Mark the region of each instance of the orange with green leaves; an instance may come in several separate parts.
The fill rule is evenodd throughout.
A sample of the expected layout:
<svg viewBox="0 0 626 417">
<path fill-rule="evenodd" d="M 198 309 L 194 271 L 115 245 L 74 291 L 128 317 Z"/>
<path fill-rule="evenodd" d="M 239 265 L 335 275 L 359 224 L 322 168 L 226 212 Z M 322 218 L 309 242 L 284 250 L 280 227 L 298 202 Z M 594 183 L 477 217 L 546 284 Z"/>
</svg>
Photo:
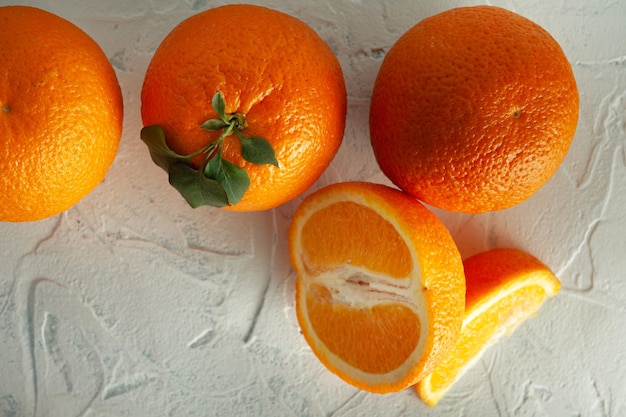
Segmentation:
<svg viewBox="0 0 626 417">
<path fill-rule="evenodd" d="M 147 69 L 141 95 L 143 124 L 142 138 L 150 148 L 153 160 L 169 173 L 169 181 L 193 207 L 211 205 L 237 211 L 250 211 L 271 209 L 298 196 L 313 184 L 331 162 L 342 141 L 345 123 L 347 99 L 342 70 L 332 51 L 313 29 L 294 17 L 265 7 L 239 4 L 213 8 L 190 17 L 174 28 L 157 49 Z"/>
</svg>

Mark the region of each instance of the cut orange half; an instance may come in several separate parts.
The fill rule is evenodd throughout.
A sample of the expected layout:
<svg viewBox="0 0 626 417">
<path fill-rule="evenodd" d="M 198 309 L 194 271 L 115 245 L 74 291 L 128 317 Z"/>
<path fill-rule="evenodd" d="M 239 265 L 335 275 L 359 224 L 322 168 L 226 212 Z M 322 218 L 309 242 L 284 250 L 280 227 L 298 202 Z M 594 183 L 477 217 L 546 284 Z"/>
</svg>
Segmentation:
<svg viewBox="0 0 626 417">
<path fill-rule="evenodd" d="M 297 274 L 296 289 L 296 310 L 302 333 L 314 353 L 327 368 L 347 382 L 361 389 L 378 393 L 396 392 L 412 385 L 431 371 L 453 348 L 460 331 L 464 308 L 465 284 L 461 256 L 446 227 L 424 206 L 413 198 L 395 189 L 379 184 L 350 182 L 330 185 L 308 196 L 295 212 L 289 231 L 289 246 L 292 265 Z"/>
<path fill-rule="evenodd" d="M 417 395 L 429 406 L 435 406 L 451 387 L 480 356 L 484 351 L 504 334 L 510 334 L 526 319 L 533 317 L 547 299 L 557 294 L 561 284 L 548 267 L 530 254 L 514 249 L 494 249 L 468 258 L 464 263 L 467 289 L 466 300 L 466 310 L 460 337 L 453 352 L 435 370 L 416 385 Z"/>
</svg>

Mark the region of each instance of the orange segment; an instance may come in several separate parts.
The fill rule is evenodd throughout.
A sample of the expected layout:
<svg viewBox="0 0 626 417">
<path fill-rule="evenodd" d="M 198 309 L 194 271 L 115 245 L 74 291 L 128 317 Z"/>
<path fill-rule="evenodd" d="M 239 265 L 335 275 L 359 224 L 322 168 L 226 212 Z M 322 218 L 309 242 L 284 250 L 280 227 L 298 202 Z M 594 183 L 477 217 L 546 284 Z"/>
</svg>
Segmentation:
<svg viewBox="0 0 626 417">
<path fill-rule="evenodd" d="M 347 261 L 352 265 L 362 267 L 379 272 L 384 272 L 394 277 L 404 277 L 408 275 L 412 267 L 412 260 L 407 246 L 392 224 L 373 210 L 351 201 L 341 201 L 325 207 L 312 215 L 310 220 L 304 227 L 302 232 L 303 246 L 306 251 L 306 261 L 309 266 L 327 267 L 329 265 L 338 265 Z M 361 226 L 367 223 L 369 233 L 363 235 L 351 232 Z M 386 245 L 376 245 L 376 241 L 385 241 Z M 327 242 L 323 246 L 316 242 Z"/>
<path fill-rule="evenodd" d="M 549 268 L 531 255 L 515 249 L 496 249 L 476 255 L 464 261 L 467 288 L 466 303 L 466 310 L 460 337 L 452 354 L 429 375 L 416 385 L 417 393 L 428 406 L 434 406 L 463 374 L 479 357 L 481 353 L 498 340 L 500 336 L 512 333 L 518 325 L 535 315 L 546 299 L 556 295 L 560 288 L 560 284 Z"/>
<path fill-rule="evenodd" d="M 318 338 L 342 360 L 354 367 L 372 373 L 386 373 L 398 368 L 410 355 L 419 341 L 419 318 L 411 308 L 397 303 L 389 304 L 380 304 L 359 308 L 355 308 L 343 303 L 333 301 L 329 288 L 313 285 L 306 297 L 307 309 L 312 327 L 316 330 Z M 363 336 L 367 336 L 368 349 L 362 349 Z M 391 352 L 386 352 L 388 345 L 395 347 Z M 342 333 L 337 333 L 335 329 L 342 329 Z"/>
<path fill-rule="evenodd" d="M 296 309 L 303 335 L 315 354 L 327 368 L 349 383 L 362 389 L 380 393 L 398 391 L 412 385 L 432 370 L 454 345 L 460 329 L 464 307 L 465 285 L 460 255 L 445 226 L 418 201 L 395 189 L 381 185 L 365 183 L 342 183 L 328 186 L 307 197 L 296 211 L 289 232 L 289 246 L 292 265 L 297 273 L 296 290 Z"/>
</svg>

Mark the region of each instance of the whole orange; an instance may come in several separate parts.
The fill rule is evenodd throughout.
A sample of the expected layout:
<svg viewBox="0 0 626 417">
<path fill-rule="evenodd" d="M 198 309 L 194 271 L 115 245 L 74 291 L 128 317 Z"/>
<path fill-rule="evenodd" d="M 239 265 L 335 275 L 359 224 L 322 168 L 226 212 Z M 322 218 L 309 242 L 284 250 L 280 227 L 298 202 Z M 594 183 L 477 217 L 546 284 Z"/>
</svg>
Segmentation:
<svg viewBox="0 0 626 417">
<path fill-rule="evenodd" d="M 59 213 L 74 205 L 102 181 L 116 155 L 122 131 L 123 109 L 122 95 L 115 73 L 106 56 L 93 39 L 73 24 L 53 14 L 33 7 L 7 6 L 0 8 L 0 133 L 0 221 L 31 221 L 43 219 Z"/>
<path fill-rule="evenodd" d="M 427 203 L 445 210 L 476 213 L 505 209 L 526 200 L 548 181 L 562 162 L 574 137 L 578 118 L 579 98 L 575 79 L 570 65 L 560 46 L 548 32 L 527 18 L 501 8 L 489 6 L 477 6 L 452 9 L 421 21 L 399 38 L 386 55 L 376 79 L 371 100 L 370 121 L 371 141 L 378 164 L 386 176 L 400 188 Z"/>
<path fill-rule="evenodd" d="M 208 131 L 201 128 L 205 121 L 219 119 L 219 115 L 211 104 L 217 92 L 223 96 L 227 117 L 238 117 L 241 124 L 240 135 L 265 139 L 274 151 L 277 164 L 255 164 L 242 157 L 241 143 L 236 134 L 230 134 L 223 139 L 220 155 L 227 163 L 243 168 L 249 177 L 250 183 L 242 198 L 234 204 L 230 201 L 224 208 L 237 211 L 252 211 L 270 209 L 299 196 L 316 181 L 332 160 L 342 141 L 345 123 L 347 98 L 342 70 L 333 52 L 314 30 L 299 19 L 278 11 L 259 6 L 237 4 L 213 8 L 189 17 L 172 30 L 157 49 L 147 69 L 141 95 L 142 105 L 141 109 L 144 126 L 159 126 L 163 132 L 165 145 L 178 155 L 189 155 L 216 141 L 221 134 L 216 131 Z M 202 154 L 186 161 L 194 169 L 204 169 Z M 170 182 L 176 179 L 170 168 Z M 200 177 L 192 175 L 190 181 Z"/>
</svg>

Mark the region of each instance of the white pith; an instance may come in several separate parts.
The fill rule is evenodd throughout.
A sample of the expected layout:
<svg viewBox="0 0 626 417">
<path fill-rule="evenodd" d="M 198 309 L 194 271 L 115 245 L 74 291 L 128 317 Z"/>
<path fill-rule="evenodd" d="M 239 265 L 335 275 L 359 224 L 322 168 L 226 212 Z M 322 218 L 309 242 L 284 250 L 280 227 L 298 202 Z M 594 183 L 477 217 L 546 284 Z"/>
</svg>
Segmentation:
<svg viewBox="0 0 626 417">
<path fill-rule="evenodd" d="M 387 275 L 379 274 L 361 267 L 344 264 L 342 266 L 313 275 L 307 274 L 304 282 L 308 285 L 315 284 L 324 286 L 332 293 L 333 301 L 355 308 L 363 308 L 390 301 L 405 304 L 412 309 L 412 299 L 410 282 L 407 278 L 401 279 L 390 279 Z M 304 260 L 305 265 L 306 269 L 306 260 Z"/>
</svg>

